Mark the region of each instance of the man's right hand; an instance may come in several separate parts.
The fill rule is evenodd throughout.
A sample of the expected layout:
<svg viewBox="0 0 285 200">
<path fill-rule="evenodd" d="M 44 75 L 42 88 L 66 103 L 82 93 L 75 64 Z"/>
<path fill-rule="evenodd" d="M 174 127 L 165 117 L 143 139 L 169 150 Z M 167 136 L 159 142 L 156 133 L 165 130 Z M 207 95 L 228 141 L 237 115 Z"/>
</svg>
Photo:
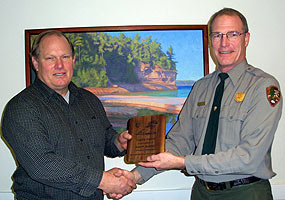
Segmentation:
<svg viewBox="0 0 285 200">
<path fill-rule="evenodd" d="M 141 180 L 142 179 L 140 173 L 139 175 L 138 171 L 134 170 L 130 171 L 125 170 L 121 170 L 116 173 L 115 172 L 115 176 L 120 177 L 120 176 L 124 176 L 129 179 L 133 181 L 135 183 L 139 183 Z M 108 196 L 115 199 L 119 199 L 123 197 L 124 195 L 116 193 L 108 193 Z"/>
<path fill-rule="evenodd" d="M 126 170 L 121 169 L 117 168 L 114 168 L 107 171 L 103 172 L 103 176 L 101 181 L 98 187 L 100 189 L 104 192 L 104 194 L 116 194 L 116 196 L 114 195 L 114 197 L 118 199 L 123 197 L 123 196 L 128 194 L 132 192 L 132 190 L 136 188 L 136 184 L 134 180 L 131 179 L 131 176 L 127 177 L 127 173 L 131 173 Z"/>
</svg>

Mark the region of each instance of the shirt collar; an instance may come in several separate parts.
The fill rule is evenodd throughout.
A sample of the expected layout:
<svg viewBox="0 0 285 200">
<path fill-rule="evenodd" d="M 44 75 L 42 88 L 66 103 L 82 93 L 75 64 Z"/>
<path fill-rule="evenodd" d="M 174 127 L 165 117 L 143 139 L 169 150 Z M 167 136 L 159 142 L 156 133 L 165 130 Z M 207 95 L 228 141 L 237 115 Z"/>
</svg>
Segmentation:
<svg viewBox="0 0 285 200">
<path fill-rule="evenodd" d="M 43 82 L 38 78 L 36 78 L 33 84 L 38 87 L 43 95 L 49 100 L 56 97 L 61 96 L 60 94 L 59 94 L 54 90 L 49 87 Z M 71 103 L 71 100 L 74 100 L 74 97 L 80 94 L 79 92 L 79 88 L 72 82 L 68 85 L 68 89 L 70 93 L 69 96 L 69 103 Z"/>
<path fill-rule="evenodd" d="M 54 95 L 55 95 L 56 92 L 52 89 L 50 88 L 43 82 L 38 78 L 35 78 L 35 80 L 33 84 L 34 85 L 38 87 L 43 95 L 47 97 L 48 99 Z"/>
<path fill-rule="evenodd" d="M 237 65 L 227 72 L 225 73 L 228 73 L 229 77 L 233 84 L 233 85 L 237 85 L 236 84 L 242 75 L 246 70 L 249 70 L 250 66 L 250 64 L 249 66 L 246 59 L 244 59 L 241 63 Z M 218 69 L 218 73 L 221 73 L 220 69 L 219 71 Z"/>
<path fill-rule="evenodd" d="M 64 98 L 68 104 L 69 102 L 70 92 L 69 89 L 64 97 Z"/>
</svg>

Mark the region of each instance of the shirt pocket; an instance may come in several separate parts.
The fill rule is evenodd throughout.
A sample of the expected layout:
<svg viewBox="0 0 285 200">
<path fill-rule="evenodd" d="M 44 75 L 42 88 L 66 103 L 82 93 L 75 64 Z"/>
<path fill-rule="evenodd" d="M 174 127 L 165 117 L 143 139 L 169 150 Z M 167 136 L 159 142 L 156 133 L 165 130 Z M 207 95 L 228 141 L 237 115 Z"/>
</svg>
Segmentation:
<svg viewBox="0 0 285 200">
<path fill-rule="evenodd" d="M 221 140 L 220 144 L 223 144 L 222 150 L 225 150 L 231 147 L 235 146 L 239 144 L 241 139 L 241 132 L 243 123 L 246 116 L 246 113 L 244 109 L 238 104 L 234 104 L 232 105 L 223 105 L 221 109 L 219 121 L 219 127 L 218 140 Z"/>
<path fill-rule="evenodd" d="M 96 146 L 103 147 L 105 143 L 105 130 L 102 123 L 100 119 L 94 115 L 92 115 L 85 119 L 86 127 L 83 129 L 86 129 L 84 134 L 85 134 L 86 139 L 92 146 Z"/>
<path fill-rule="evenodd" d="M 205 129 L 205 124 L 207 120 L 209 110 L 209 106 L 207 105 L 203 105 L 205 106 L 200 106 L 196 107 L 194 111 L 191 113 L 192 121 L 192 129 L 194 134 L 194 138 L 196 145 L 198 144 L 201 138 L 203 131 L 204 127 Z"/>
</svg>

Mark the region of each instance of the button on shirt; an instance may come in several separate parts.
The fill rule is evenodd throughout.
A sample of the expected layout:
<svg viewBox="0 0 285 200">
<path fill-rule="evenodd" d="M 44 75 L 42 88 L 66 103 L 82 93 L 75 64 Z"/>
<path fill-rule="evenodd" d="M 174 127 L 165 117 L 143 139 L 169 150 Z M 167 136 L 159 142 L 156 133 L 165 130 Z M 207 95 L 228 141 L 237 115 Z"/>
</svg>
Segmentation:
<svg viewBox="0 0 285 200">
<path fill-rule="evenodd" d="M 15 154 L 18 166 L 13 176 L 14 180 L 13 188 L 16 194 L 17 199 L 27 199 L 32 200 L 45 199 L 72 200 L 103 199 L 103 195 L 101 190 L 97 189 L 102 177 L 104 168 L 104 155 L 111 157 L 122 155 L 114 144 L 117 133 L 113 130 L 100 101 L 95 95 L 70 83 L 69 88 L 70 93 L 68 104 L 61 96 L 38 79 L 36 79 L 34 83 L 13 98 L 7 105 L 4 113 L 2 129 L 3 135 L 6 140 L 12 148 Z"/>
<path fill-rule="evenodd" d="M 201 179 L 212 182 L 221 182 L 254 176 L 264 179 L 269 179 L 275 175 L 272 169 L 271 158 L 270 153 L 275 132 L 281 115 L 282 107 L 282 100 L 274 106 L 269 103 L 266 92 L 268 87 L 275 86 L 280 89 L 279 84 L 275 78 L 259 69 L 249 65 L 246 60 L 227 72 L 229 77 L 225 82 L 225 88 L 221 106 L 221 110 L 219 118 L 219 125 L 215 153 L 211 155 L 201 155 L 203 144 L 211 107 L 215 90 L 219 82 L 218 74 L 222 72 L 218 70 L 204 77 L 196 82 L 182 109 L 177 122 L 167 135 L 166 143 L 166 147 L 171 153 L 181 156 L 185 156 L 185 163 L 187 172 L 191 175 L 196 175 Z M 148 169 L 143 167 L 136 168 L 141 175 L 143 179 L 142 183 L 159 172 L 152 168 Z"/>
</svg>

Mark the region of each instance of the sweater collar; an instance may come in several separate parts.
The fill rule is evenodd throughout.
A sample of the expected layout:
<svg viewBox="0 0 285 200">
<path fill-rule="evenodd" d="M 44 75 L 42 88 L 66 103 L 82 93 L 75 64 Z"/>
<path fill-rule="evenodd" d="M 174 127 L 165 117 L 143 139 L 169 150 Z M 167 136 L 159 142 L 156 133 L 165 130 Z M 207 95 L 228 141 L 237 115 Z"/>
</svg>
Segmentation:
<svg viewBox="0 0 285 200">
<path fill-rule="evenodd" d="M 43 95 L 44 96 L 49 100 L 52 98 L 64 98 L 61 95 L 54 90 L 49 87 L 43 82 L 38 78 L 36 78 L 33 84 L 38 87 Z M 70 82 L 68 86 L 68 87 L 70 94 L 70 102 L 69 100 L 70 104 L 72 99 L 80 94 L 79 91 L 80 87 L 79 89 L 73 82 Z"/>
</svg>

